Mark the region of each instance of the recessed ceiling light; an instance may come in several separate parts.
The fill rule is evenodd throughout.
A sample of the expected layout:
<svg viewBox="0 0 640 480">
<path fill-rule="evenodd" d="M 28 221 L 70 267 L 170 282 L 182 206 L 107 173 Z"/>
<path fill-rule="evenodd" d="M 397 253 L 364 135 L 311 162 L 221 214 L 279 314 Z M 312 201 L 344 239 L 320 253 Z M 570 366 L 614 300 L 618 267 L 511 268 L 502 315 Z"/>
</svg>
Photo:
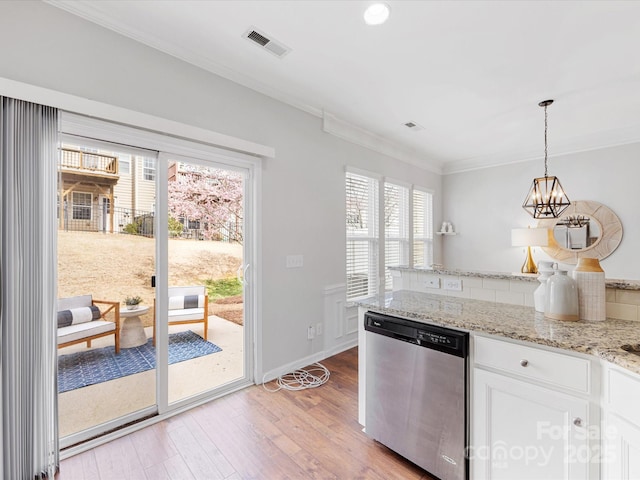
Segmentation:
<svg viewBox="0 0 640 480">
<path fill-rule="evenodd" d="M 385 3 L 374 3 L 367 8 L 364 13 L 364 19 L 366 24 L 371 26 L 380 25 L 386 22 L 389 16 L 390 12 L 389 6 Z"/>
</svg>

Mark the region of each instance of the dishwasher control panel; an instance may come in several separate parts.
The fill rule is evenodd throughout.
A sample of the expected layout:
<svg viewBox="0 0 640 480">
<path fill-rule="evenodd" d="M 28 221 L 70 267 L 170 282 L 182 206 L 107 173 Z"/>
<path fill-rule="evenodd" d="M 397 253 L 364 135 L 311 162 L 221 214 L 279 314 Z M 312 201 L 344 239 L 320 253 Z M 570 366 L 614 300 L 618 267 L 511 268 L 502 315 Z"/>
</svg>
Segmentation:
<svg viewBox="0 0 640 480">
<path fill-rule="evenodd" d="M 438 345 L 441 345 L 454 348 L 458 348 L 458 338 L 454 336 L 440 333 L 436 333 L 427 331 L 418 330 L 417 335 L 417 339 L 421 342 L 425 342 Z"/>
</svg>

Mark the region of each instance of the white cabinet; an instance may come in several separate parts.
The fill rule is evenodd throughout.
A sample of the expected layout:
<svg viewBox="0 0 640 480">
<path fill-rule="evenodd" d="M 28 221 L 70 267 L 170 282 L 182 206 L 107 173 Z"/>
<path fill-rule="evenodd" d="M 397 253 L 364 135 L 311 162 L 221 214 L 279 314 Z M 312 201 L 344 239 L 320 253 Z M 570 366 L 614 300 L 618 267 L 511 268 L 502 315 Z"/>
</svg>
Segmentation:
<svg viewBox="0 0 640 480">
<path fill-rule="evenodd" d="M 589 404 L 587 400 L 560 393 L 550 389 L 534 385 L 499 374 L 475 368 L 474 373 L 473 414 L 473 437 L 469 451 L 473 480 L 488 479 L 494 480 L 588 479 L 588 465 L 581 458 L 589 453 L 589 442 L 586 427 L 589 423 Z"/>
<path fill-rule="evenodd" d="M 640 427 L 626 421 L 614 414 L 609 414 L 606 418 L 605 440 L 602 458 L 603 462 L 603 479 L 608 480 L 636 480 L 640 479 Z"/>
<path fill-rule="evenodd" d="M 609 366 L 606 373 L 605 384 L 605 416 L 603 442 L 603 480 L 640 480 L 640 378 L 628 372 L 622 371 L 613 366 Z"/>
<path fill-rule="evenodd" d="M 500 340 L 475 336 L 472 387 L 471 439 L 469 453 L 472 480 L 540 480 L 571 480 L 597 478 L 599 471 L 598 465 L 592 461 L 598 449 L 598 439 L 590 438 L 599 425 L 597 402 L 593 402 L 593 368 L 588 359 Z"/>
</svg>

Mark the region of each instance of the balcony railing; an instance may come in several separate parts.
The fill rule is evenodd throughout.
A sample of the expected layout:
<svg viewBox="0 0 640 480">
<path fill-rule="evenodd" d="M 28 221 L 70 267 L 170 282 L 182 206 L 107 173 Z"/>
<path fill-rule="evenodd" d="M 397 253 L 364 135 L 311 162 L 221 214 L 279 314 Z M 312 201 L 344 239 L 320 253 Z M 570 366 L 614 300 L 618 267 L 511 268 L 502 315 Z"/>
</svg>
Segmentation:
<svg viewBox="0 0 640 480">
<path fill-rule="evenodd" d="M 68 169 L 89 171 L 99 173 L 118 174 L 118 157 L 107 155 L 87 152 L 66 148 L 61 148 L 60 167 L 63 169 Z"/>
</svg>

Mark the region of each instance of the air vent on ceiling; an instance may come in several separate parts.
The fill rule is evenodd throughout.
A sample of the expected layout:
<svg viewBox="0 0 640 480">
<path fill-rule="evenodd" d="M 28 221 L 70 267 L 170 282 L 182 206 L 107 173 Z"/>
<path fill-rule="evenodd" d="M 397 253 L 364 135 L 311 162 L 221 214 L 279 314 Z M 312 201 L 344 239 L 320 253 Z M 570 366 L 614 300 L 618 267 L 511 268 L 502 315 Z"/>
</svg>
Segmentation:
<svg viewBox="0 0 640 480">
<path fill-rule="evenodd" d="M 282 43 L 270 37 L 263 32 L 251 26 L 242 36 L 255 44 L 266 50 L 277 57 L 282 58 L 292 50 Z"/>
<path fill-rule="evenodd" d="M 425 128 L 415 122 L 411 121 L 409 121 L 403 124 L 403 125 L 412 130 L 415 131 L 423 130 Z"/>
</svg>

